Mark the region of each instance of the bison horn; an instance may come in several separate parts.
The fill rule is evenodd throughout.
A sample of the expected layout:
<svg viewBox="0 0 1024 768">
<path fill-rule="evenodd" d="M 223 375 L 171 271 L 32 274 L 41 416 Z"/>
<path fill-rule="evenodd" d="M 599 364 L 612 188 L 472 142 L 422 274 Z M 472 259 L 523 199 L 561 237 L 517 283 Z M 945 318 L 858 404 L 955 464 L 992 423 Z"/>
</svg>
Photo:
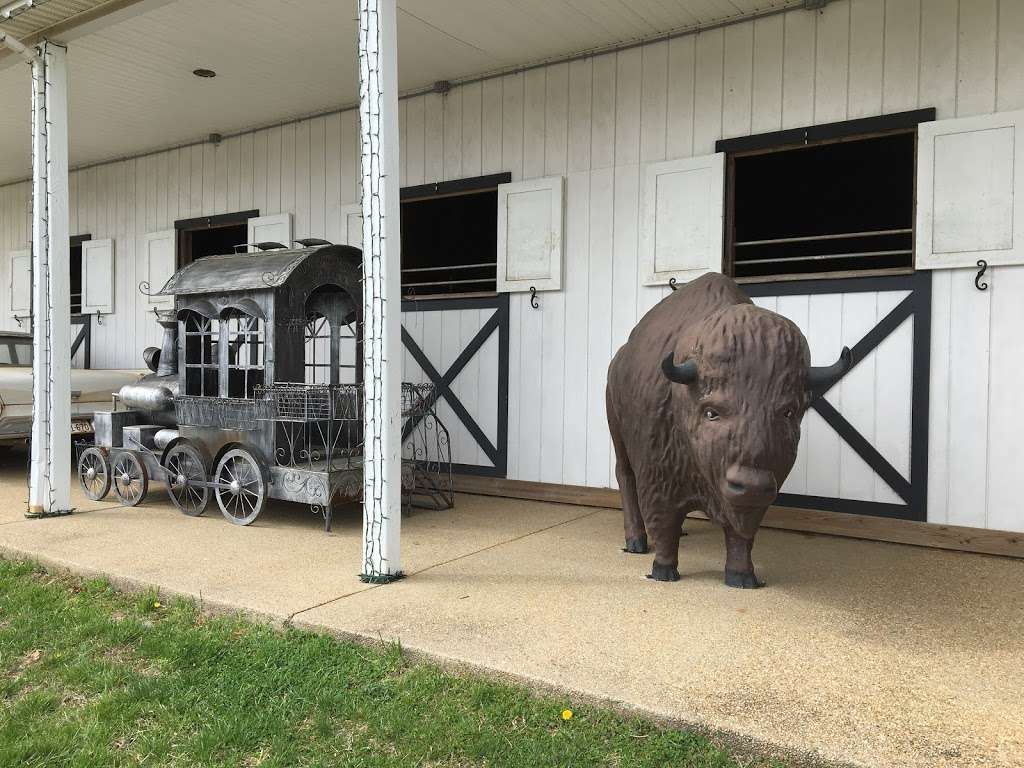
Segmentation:
<svg viewBox="0 0 1024 768">
<path fill-rule="evenodd" d="M 669 352 L 664 359 L 662 363 L 662 370 L 666 378 L 675 383 L 682 384 L 689 384 L 694 382 L 697 377 L 697 365 L 695 361 L 689 360 L 680 365 L 674 364 L 674 352 Z"/>
<path fill-rule="evenodd" d="M 830 366 L 813 366 L 809 367 L 807 378 L 808 388 L 814 391 L 827 389 L 852 368 L 852 353 L 848 347 L 844 347 L 838 360 Z"/>
</svg>

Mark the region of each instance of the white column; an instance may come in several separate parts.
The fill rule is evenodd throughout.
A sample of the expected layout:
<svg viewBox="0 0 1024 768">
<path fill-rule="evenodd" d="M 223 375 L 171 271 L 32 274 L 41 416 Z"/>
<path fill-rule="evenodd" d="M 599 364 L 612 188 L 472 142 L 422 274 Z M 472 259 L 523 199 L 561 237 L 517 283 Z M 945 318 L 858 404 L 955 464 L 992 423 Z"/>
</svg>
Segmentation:
<svg viewBox="0 0 1024 768">
<path fill-rule="evenodd" d="M 400 436 L 401 432 L 400 239 L 396 0 L 359 0 L 360 119 L 363 227 L 363 294 L 364 422 L 363 581 L 390 581 L 400 576 L 401 476 Z"/>
<path fill-rule="evenodd" d="M 70 411 L 70 315 L 68 185 L 67 84 L 64 47 L 47 42 L 40 45 L 40 54 L 32 62 L 33 195 L 32 200 L 32 246 L 33 259 L 32 318 L 34 342 L 33 373 L 33 413 L 29 504 L 28 515 L 33 517 L 70 513 L 71 434 Z"/>
</svg>

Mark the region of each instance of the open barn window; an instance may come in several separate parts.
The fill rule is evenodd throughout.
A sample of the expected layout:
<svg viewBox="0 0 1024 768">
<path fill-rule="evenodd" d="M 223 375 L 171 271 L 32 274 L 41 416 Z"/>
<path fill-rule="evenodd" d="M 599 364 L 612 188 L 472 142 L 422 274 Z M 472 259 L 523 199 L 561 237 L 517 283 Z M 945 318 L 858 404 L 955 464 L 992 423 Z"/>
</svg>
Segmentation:
<svg viewBox="0 0 1024 768">
<path fill-rule="evenodd" d="M 182 336 L 184 340 L 185 394 L 201 396 L 217 396 L 219 392 L 219 358 L 218 353 L 219 321 L 192 311 L 182 312 L 180 320 Z"/>
<path fill-rule="evenodd" d="M 82 243 L 91 239 L 91 235 L 80 235 L 70 237 L 69 256 L 70 282 L 70 311 L 72 315 L 82 313 L 82 293 L 83 289 L 82 280 L 83 273 L 82 264 Z"/>
<path fill-rule="evenodd" d="M 401 257 L 402 291 L 404 298 L 416 298 L 488 293 L 496 292 L 497 262 L 498 185 L 510 181 L 510 173 L 402 188 L 401 221 L 402 253 Z"/>
<path fill-rule="evenodd" d="M 239 398 L 252 398 L 257 387 L 262 386 L 264 382 L 264 360 L 265 344 L 263 324 L 259 318 L 235 308 L 230 308 L 223 313 L 226 326 L 227 350 L 228 397 Z"/>
<path fill-rule="evenodd" d="M 933 117 L 933 110 L 914 112 L 719 142 L 719 149 L 727 152 L 726 271 L 736 279 L 755 280 L 908 272 L 913 269 L 916 123 Z"/>
<path fill-rule="evenodd" d="M 248 210 L 224 214 L 187 219 L 175 221 L 176 241 L 176 263 L 179 268 L 210 255 L 219 255 L 237 252 L 239 246 L 246 243 L 248 222 L 259 215 L 259 210 Z"/>
</svg>

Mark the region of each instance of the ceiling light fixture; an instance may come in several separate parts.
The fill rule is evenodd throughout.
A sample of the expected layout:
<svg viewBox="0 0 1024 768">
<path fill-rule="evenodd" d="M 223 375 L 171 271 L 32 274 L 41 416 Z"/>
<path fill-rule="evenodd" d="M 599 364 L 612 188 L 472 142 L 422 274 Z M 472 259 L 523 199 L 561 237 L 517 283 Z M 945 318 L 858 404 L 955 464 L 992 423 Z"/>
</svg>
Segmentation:
<svg viewBox="0 0 1024 768">
<path fill-rule="evenodd" d="M 217 73 L 211 69 L 199 68 L 194 70 L 193 69 L 193 74 L 198 77 L 203 78 L 212 78 L 216 77 Z"/>
</svg>

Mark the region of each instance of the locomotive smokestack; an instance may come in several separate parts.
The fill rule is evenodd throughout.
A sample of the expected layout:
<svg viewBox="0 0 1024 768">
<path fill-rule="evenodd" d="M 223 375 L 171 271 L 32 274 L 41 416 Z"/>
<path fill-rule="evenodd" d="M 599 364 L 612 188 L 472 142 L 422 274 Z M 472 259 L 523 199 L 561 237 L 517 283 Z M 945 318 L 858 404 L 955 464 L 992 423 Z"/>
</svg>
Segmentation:
<svg viewBox="0 0 1024 768">
<path fill-rule="evenodd" d="M 174 310 L 157 311 L 157 320 L 163 329 L 163 336 L 156 375 L 165 376 L 177 373 L 178 368 L 177 322 Z"/>
</svg>

